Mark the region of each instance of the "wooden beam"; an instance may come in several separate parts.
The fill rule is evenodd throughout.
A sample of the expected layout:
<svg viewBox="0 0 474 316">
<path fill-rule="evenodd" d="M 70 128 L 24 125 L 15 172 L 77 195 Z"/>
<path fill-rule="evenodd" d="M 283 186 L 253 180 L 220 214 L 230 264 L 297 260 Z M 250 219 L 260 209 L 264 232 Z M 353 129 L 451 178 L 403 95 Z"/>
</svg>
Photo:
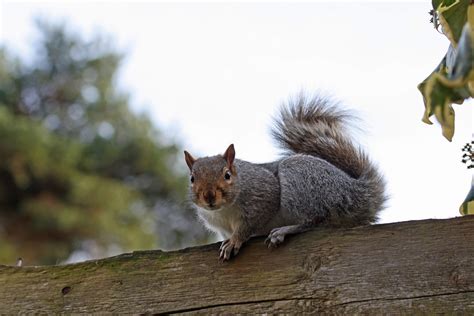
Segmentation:
<svg viewBox="0 0 474 316">
<path fill-rule="evenodd" d="M 474 314 L 474 215 L 445 220 L 427 220 L 378 225 L 348 229 L 320 229 L 291 237 L 278 249 L 268 250 L 263 243 L 264 238 L 254 238 L 244 247 L 236 258 L 226 263 L 218 263 L 218 243 L 171 252 L 153 251 L 138 251 L 114 257 L 68 265 L 29 267 L 0 266 L 0 309 L 3 314 L 38 312 L 52 314 L 73 312 L 78 313 L 108 312 L 115 313 L 353 313 L 422 313 L 426 314 L 462 312 L 468 314 Z"/>
</svg>

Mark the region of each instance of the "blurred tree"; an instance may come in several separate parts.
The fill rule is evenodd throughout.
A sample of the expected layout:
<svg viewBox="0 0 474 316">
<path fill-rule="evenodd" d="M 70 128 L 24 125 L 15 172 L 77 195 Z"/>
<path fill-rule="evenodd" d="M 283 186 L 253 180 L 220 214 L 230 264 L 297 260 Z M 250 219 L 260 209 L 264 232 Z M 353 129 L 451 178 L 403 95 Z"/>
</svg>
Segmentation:
<svg viewBox="0 0 474 316">
<path fill-rule="evenodd" d="M 123 56 L 115 51 L 110 43 L 101 38 L 86 41 L 67 29 L 63 23 L 54 25 L 39 21 L 37 25 L 41 35 L 37 48 L 36 59 L 27 63 L 9 56 L 4 50 L 0 51 L 0 186 L 0 262 L 12 264 L 19 255 L 29 264 L 50 264 L 66 260 L 75 252 L 83 252 L 92 257 L 108 255 L 115 252 L 159 247 L 170 249 L 206 242 L 209 237 L 195 221 L 194 213 L 184 205 L 187 177 L 182 162 L 180 146 L 155 127 L 145 115 L 137 115 L 130 111 L 128 96 L 117 89 L 115 78 Z"/>
</svg>

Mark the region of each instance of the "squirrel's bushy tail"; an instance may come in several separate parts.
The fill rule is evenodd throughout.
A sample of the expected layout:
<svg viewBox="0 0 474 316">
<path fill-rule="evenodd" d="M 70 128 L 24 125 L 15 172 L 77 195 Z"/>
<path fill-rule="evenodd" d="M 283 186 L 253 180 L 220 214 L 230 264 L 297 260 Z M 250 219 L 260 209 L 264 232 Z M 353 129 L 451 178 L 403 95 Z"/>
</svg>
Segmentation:
<svg viewBox="0 0 474 316">
<path fill-rule="evenodd" d="M 365 196 L 365 202 L 369 217 L 367 221 L 372 222 L 376 220 L 376 213 L 383 208 L 386 200 L 385 191 L 385 182 L 383 177 L 362 149 L 354 145 L 350 136 L 348 128 L 350 124 L 356 118 L 348 111 L 342 110 L 337 103 L 329 98 L 318 95 L 309 98 L 301 94 L 297 97 L 292 99 L 281 107 L 279 116 L 275 119 L 272 134 L 275 139 L 284 150 L 290 154 L 297 153 L 312 155 L 323 159 L 345 172 L 350 176 L 360 181 L 364 185 L 361 194 Z"/>
</svg>

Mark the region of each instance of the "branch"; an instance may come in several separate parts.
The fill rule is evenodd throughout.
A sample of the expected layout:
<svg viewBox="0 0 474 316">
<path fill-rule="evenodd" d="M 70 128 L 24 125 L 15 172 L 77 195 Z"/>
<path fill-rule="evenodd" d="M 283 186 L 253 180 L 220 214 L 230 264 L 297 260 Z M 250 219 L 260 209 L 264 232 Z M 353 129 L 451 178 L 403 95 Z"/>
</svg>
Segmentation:
<svg viewBox="0 0 474 316">
<path fill-rule="evenodd" d="M 263 238 L 254 238 L 244 247 L 236 258 L 226 263 L 218 263 L 218 243 L 173 252 L 151 251 L 138 251 L 104 259 L 60 266 L 26 267 L 0 266 L 0 304 L 2 313 L 9 314 L 36 312 L 52 314 L 73 312 L 78 313 L 106 312 L 125 313 L 288 313 L 382 313 L 391 312 L 416 314 L 449 313 L 458 311 L 474 313 L 474 216 L 444 220 L 423 220 L 346 229 L 319 229 L 292 237 L 279 248 L 271 251 L 263 245 Z"/>
</svg>

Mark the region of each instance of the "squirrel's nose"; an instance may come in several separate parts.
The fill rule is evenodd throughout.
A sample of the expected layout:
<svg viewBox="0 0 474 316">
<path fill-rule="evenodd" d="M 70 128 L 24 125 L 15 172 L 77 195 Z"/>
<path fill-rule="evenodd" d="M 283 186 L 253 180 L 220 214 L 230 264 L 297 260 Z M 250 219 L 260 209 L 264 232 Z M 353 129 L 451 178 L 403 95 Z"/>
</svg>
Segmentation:
<svg viewBox="0 0 474 316">
<path fill-rule="evenodd" d="M 211 206 L 215 203 L 215 196 L 214 192 L 210 191 L 209 191 L 205 193 L 204 196 L 205 201 Z"/>
</svg>

